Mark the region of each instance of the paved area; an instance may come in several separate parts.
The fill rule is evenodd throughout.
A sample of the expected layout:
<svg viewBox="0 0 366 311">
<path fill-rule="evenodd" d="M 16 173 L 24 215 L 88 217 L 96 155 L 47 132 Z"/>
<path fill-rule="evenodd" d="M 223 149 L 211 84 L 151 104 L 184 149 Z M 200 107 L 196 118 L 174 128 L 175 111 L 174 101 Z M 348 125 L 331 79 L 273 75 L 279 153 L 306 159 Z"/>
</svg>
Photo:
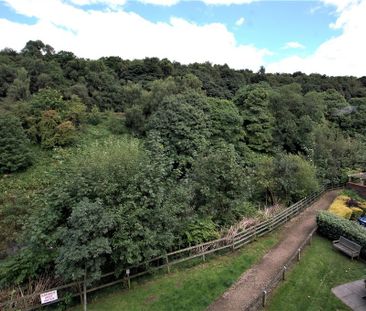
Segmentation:
<svg viewBox="0 0 366 311">
<path fill-rule="evenodd" d="M 290 257 L 316 226 L 315 218 L 317 211 L 328 208 L 331 203 L 337 195 L 339 191 L 326 192 L 321 198 L 296 217 L 287 223 L 282 228 L 282 236 L 280 242 L 275 246 L 262 258 L 260 262 L 244 273 L 236 283 L 208 307 L 207 311 L 228 311 L 245 310 L 253 299 L 255 299 L 261 293 L 263 288 L 267 285 L 281 267 L 288 261 Z"/>
<path fill-rule="evenodd" d="M 336 287 L 332 289 L 332 292 L 345 304 L 355 311 L 366 311 L 366 299 L 361 298 L 366 296 L 366 291 L 364 279 L 353 282 L 344 284 Z"/>
</svg>

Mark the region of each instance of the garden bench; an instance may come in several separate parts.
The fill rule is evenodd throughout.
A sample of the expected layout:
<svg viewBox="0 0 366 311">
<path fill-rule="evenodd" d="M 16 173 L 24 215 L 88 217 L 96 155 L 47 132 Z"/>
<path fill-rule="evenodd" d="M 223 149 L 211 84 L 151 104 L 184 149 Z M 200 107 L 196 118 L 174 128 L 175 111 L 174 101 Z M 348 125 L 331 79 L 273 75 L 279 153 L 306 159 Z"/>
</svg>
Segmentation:
<svg viewBox="0 0 366 311">
<path fill-rule="evenodd" d="M 352 257 L 352 261 L 354 257 L 359 257 L 362 246 L 342 236 L 340 236 L 339 240 L 337 240 L 333 241 L 333 246 Z"/>
</svg>

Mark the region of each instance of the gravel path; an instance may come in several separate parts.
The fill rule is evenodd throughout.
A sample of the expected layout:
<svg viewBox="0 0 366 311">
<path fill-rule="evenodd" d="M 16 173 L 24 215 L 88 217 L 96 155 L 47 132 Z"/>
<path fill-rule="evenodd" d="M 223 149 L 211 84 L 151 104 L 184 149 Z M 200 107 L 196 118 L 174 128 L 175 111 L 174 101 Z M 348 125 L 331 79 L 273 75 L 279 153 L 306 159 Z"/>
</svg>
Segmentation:
<svg viewBox="0 0 366 311">
<path fill-rule="evenodd" d="M 326 193 L 310 207 L 284 225 L 281 232 L 282 237 L 280 242 L 275 246 L 263 257 L 259 263 L 241 275 L 240 279 L 220 297 L 208 307 L 207 311 L 228 311 L 245 310 L 249 303 L 262 292 L 263 289 L 275 275 L 280 268 L 284 265 L 293 253 L 301 244 L 315 227 L 316 224 L 315 219 L 316 211 L 328 208 L 331 203 L 337 195 L 339 191 L 335 190 Z"/>
</svg>

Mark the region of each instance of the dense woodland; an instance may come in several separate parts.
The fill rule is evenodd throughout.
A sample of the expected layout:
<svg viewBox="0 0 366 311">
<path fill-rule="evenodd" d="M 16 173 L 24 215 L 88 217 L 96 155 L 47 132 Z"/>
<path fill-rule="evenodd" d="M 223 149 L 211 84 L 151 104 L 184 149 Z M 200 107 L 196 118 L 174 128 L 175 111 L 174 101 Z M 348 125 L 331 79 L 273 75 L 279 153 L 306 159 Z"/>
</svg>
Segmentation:
<svg viewBox="0 0 366 311">
<path fill-rule="evenodd" d="M 97 280 L 103 271 L 119 270 L 172 250 L 216 238 L 239 219 L 256 215 L 261 208 L 279 203 L 286 205 L 296 201 L 326 184 L 344 182 L 349 171 L 366 169 L 366 77 L 332 77 L 316 74 L 268 74 L 263 67 L 257 72 L 230 69 L 227 65 L 197 64 L 184 65 L 164 59 L 124 60 L 118 57 L 107 57 L 96 60 L 82 59 L 67 51 L 57 51 L 40 41 L 29 41 L 19 53 L 11 49 L 0 50 L 0 242 L 0 286 L 19 284 L 42 275 L 55 276 L 63 281 L 80 280 L 86 272 L 89 281 Z"/>
</svg>

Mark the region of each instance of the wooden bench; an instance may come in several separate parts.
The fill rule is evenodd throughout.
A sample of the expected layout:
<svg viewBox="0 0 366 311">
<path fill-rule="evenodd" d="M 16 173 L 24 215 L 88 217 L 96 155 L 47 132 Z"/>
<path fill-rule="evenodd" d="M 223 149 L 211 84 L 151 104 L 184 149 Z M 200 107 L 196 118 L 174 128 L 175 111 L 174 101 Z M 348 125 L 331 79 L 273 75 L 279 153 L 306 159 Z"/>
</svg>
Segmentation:
<svg viewBox="0 0 366 311">
<path fill-rule="evenodd" d="M 362 246 L 342 236 L 340 236 L 339 240 L 337 240 L 333 241 L 333 245 L 336 249 L 340 250 L 345 253 L 352 257 L 352 261 L 354 257 L 360 258 L 359 257 Z"/>
</svg>

